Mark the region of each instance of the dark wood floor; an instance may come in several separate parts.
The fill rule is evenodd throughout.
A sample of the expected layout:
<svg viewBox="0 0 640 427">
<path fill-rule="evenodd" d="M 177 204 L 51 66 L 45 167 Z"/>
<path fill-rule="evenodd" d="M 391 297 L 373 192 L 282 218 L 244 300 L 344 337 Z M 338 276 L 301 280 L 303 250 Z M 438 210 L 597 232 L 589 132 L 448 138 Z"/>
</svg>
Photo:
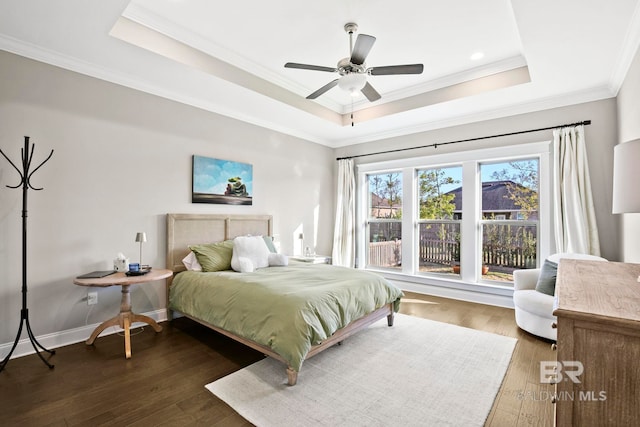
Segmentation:
<svg viewBox="0 0 640 427">
<path fill-rule="evenodd" d="M 51 359 L 56 367 L 51 371 L 34 355 L 11 360 L 0 376 L 0 424 L 4 426 L 197 426 L 247 426 L 251 425 L 205 389 L 204 385 L 261 359 L 262 355 L 184 318 L 163 323 L 164 330 L 157 334 L 149 327 L 135 330 L 132 340 L 133 357 L 129 360 L 124 359 L 123 337 L 116 334 L 98 338 L 93 347 L 81 343 L 59 348 Z M 539 361 L 556 359 L 548 342 L 534 337 L 518 329 L 513 320 L 513 310 L 422 295 L 407 292 L 400 309 L 404 313 L 517 338 L 518 342 L 509 369 L 486 424 L 490 426 L 552 425 L 553 406 L 545 397 L 552 388 L 539 382 Z"/>
</svg>

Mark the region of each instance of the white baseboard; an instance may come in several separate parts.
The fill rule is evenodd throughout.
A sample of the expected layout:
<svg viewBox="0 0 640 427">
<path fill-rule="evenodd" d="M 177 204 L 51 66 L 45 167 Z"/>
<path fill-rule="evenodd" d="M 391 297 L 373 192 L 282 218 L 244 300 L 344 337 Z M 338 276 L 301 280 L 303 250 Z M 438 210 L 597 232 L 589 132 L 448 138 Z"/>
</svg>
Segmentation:
<svg viewBox="0 0 640 427">
<path fill-rule="evenodd" d="M 396 280 L 390 280 L 403 290 L 409 291 L 417 293 L 471 302 L 514 309 L 512 293 L 502 294 L 493 294 L 482 292 L 477 292 L 461 289 L 438 286 L 426 284 L 407 282 Z"/>
<path fill-rule="evenodd" d="M 464 301 L 513 309 L 513 286 L 508 284 L 477 283 L 464 282 L 460 280 L 452 280 L 445 278 L 427 276 L 409 275 L 392 271 L 384 270 L 373 270 L 403 290 L 429 295 Z"/>
<path fill-rule="evenodd" d="M 53 349 L 64 346 L 73 344 L 87 340 L 91 334 L 100 323 L 89 325 L 81 327 L 35 337 L 42 346 L 48 349 Z M 10 359 L 12 359 L 35 353 L 32 343 L 28 337 L 20 339 Z M 166 309 L 160 309 L 152 312 L 142 313 L 158 322 L 167 321 Z M 0 345 L 0 361 L 4 359 L 11 349 L 13 342 Z M 111 327 L 104 330 L 99 336 L 104 336 L 124 331 L 118 327 Z M 137 322 L 132 325 L 132 328 L 146 325 L 145 323 Z M 27 335 L 25 328 L 23 328 L 22 336 Z"/>
</svg>

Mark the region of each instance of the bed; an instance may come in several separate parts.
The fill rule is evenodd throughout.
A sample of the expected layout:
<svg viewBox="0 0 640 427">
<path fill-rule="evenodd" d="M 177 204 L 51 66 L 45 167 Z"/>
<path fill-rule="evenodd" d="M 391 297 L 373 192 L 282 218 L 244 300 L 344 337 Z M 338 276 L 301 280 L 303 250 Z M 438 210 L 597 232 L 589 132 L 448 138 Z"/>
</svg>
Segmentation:
<svg viewBox="0 0 640 427">
<path fill-rule="evenodd" d="M 190 252 L 189 246 L 230 240 L 238 236 L 272 236 L 272 217 L 267 215 L 167 214 L 167 267 L 175 273 L 167 282 L 168 319 L 172 320 L 174 311 L 284 363 L 288 385 L 295 385 L 303 361 L 340 342 L 349 336 L 385 317 L 389 326 L 393 325 L 394 313 L 398 310 L 402 292 L 378 275 L 365 271 L 327 265 L 290 261 L 288 266 L 268 267 L 245 273 L 230 271 L 203 272 L 187 271 L 182 261 Z"/>
</svg>

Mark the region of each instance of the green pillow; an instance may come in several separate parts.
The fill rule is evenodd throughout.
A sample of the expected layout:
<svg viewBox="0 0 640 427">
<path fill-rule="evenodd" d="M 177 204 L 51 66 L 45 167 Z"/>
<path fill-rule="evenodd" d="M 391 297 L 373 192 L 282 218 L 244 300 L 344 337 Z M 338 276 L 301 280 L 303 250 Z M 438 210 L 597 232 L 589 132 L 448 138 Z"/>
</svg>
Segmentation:
<svg viewBox="0 0 640 427">
<path fill-rule="evenodd" d="M 201 266 L 203 272 L 211 272 L 227 270 L 231 270 L 231 260 L 233 253 L 233 239 L 219 242 L 207 244 L 193 245 L 188 247 L 193 251 Z"/>
<path fill-rule="evenodd" d="M 271 236 L 263 236 L 265 243 L 269 249 L 270 252 L 273 253 L 277 253 L 277 251 L 274 244 L 273 239 Z"/>
<path fill-rule="evenodd" d="M 536 286 L 535 290 L 542 293 L 552 296 L 554 296 L 555 292 L 555 288 L 557 273 L 558 264 L 549 260 L 545 260 L 540 273 Z"/>
</svg>

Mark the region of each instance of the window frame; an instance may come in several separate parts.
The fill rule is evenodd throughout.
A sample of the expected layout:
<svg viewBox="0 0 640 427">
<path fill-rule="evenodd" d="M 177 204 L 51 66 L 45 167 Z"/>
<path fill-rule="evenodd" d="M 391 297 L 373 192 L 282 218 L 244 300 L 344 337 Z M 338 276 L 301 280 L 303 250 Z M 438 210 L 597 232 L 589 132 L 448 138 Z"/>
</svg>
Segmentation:
<svg viewBox="0 0 640 427">
<path fill-rule="evenodd" d="M 476 256 L 481 248 L 481 196 L 478 190 L 480 180 L 480 163 L 512 161 L 529 158 L 537 158 L 539 163 L 539 206 L 537 258 L 537 267 L 550 254 L 552 242 L 550 201 L 551 195 L 551 176 L 550 167 L 551 141 L 496 147 L 369 163 L 357 164 L 356 219 L 356 256 L 358 268 L 366 268 L 368 191 L 367 175 L 393 170 L 402 172 L 402 265 L 401 272 L 370 268 L 390 278 L 448 286 L 471 285 L 470 289 L 475 289 L 479 286 L 500 287 L 512 289 L 512 283 L 504 284 L 482 280 L 480 260 Z M 463 166 L 462 177 L 463 194 L 461 232 L 461 264 L 468 267 L 462 269 L 459 278 L 440 277 L 419 272 L 418 252 L 415 248 L 419 221 L 417 170 L 449 167 L 458 165 Z"/>
</svg>

